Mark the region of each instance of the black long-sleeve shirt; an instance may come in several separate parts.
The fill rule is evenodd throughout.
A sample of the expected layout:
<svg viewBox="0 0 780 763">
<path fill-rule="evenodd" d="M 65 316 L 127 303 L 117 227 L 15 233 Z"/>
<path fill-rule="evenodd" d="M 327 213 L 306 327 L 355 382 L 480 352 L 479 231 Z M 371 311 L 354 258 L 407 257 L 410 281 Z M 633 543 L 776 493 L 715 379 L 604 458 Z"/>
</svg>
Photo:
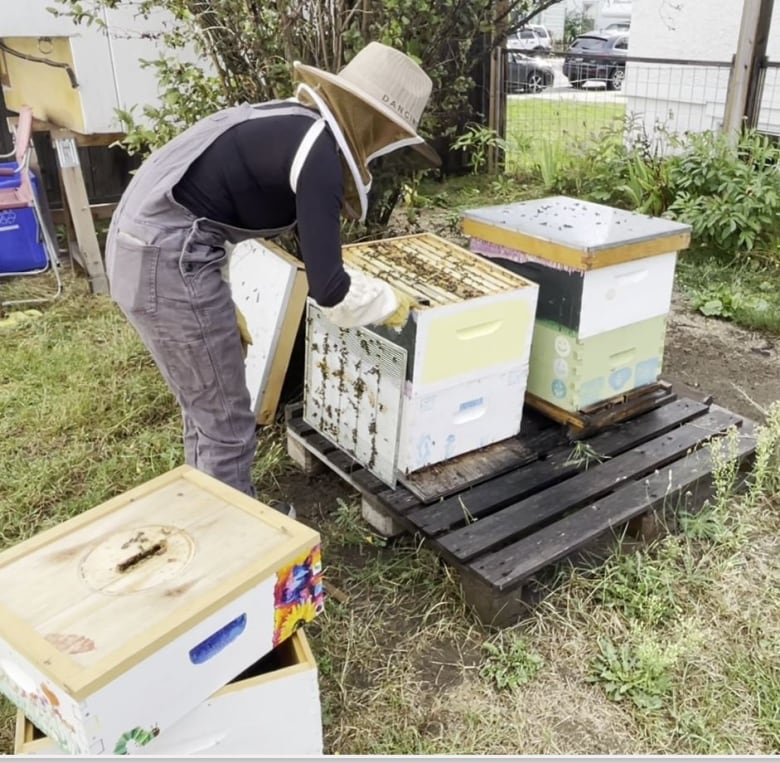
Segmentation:
<svg viewBox="0 0 780 763">
<path fill-rule="evenodd" d="M 224 132 L 192 164 L 173 190 L 175 198 L 195 215 L 233 226 L 253 230 L 284 227 L 296 222 L 311 296 L 321 305 L 327 307 L 338 304 L 346 296 L 350 281 L 341 263 L 340 216 L 344 191 L 343 170 L 335 138 L 327 126 L 317 137 L 299 174 L 296 194 L 290 187 L 290 169 L 298 147 L 313 121 L 302 115 L 278 115 L 248 120 Z"/>
</svg>

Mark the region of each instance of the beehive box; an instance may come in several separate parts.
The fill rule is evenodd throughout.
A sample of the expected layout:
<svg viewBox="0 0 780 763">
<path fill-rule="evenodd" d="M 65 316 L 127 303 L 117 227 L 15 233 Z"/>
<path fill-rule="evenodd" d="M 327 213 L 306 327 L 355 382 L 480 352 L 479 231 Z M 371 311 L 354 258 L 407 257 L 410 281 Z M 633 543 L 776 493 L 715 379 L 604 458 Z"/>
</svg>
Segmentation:
<svg viewBox="0 0 780 763">
<path fill-rule="evenodd" d="M 463 213 L 462 229 L 470 238 L 470 249 L 487 257 L 504 259 L 508 268 L 538 283 L 540 288 L 537 317 L 555 322 L 574 331 L 580 339 L 669 313 L 677 253 L 690 243 L 690 226 L 565 197 L 552 198 L 470 210 Z"/>
<path fill-rule="evenodd" d="M 421 234 L 344 247 L 344 260 L 350 265 L 383 280 L 418 303 L 401 332 L 381 327 L 341 330 L 332 325 L 312 303 L 307 318 L 307 347 L 304 419 L 391 486 L 401 476 L 517 434 L 520 428 L 538 286 L 432 234 Z"/>
<path fill-rule="evenodd" d="M 670 309 L 677 254 L 690 243 L 690 226 L 561 196 L 471 210 L 463 214 L 462 229 L 470 238 L 470 249 L 539 284 L 539 293 L 527 391 L 571 413 L 658 380 L 663 354 L 665 317 Z M 568 354 L 564 358 L 555 348 L 563 348 Z"/>
<path fill-rule="evenodd" d="M 167 11 L 155 10 L 144 17 L 126 3 L 98 11 L 100 24 L 77 24 L 67 16 L 56 16 L 47 10 L 53 4 L 46 0 L 26 0 L 24 6 L 4 14 L 0 30 L 0 37 L 8 50 L 0 50 L 0 79 L 7 108 L 16 112 L 23 104 L 32 107 L 36 118 L 85 134 L 115 133 L 124 131 L 116 110 L 137 108 L 134 116 L 143 124 L 149 123 L 139 107 L 159 104 L 161 93 L 154 69 L 141 66 L 141 60 L 154 60 L 161 54 L 171 55 L 179 61 L 196 63 L 208 70 L 210 65 L 200 57 L 194 45 L 187 43 L 180 49 L 166 48 L 160 36 L 163 29 L 170 29 L 175 20 Z M 32 61 L 30 57 L 55 62 L 58 66 Z"/>
<path fill-rule="evenodd" d="M 250 239 L 235 246 L 231 254 L 227 274 L 234 302 L 243 313 L 252 342 L 247 349 L 245 364 L 246 381 L 252 409 L 259 424 L 268 425 L 274 421 L 280 396 L 297 334 L 304 312 L 308 287 L 303 263 L 272 242 L 259 239 Z"/>
<path fill-rule="evenodd" d="M 533 347 L 527 387 L 529 392 L 563 410 L 576 412 L 602 401 L 658 380 L 662 368 L 666 317 L 659 316 L 582 339 L 572 330 L 549 321 L 537 320 L 534 332 Z"/>
<path fill-rule="evenodd" d="M 150 755 L 317 755 L 322 755 L 322 731 L 317 668 L 315 660 L 303 631 L 299 629 L 290 637 L 162 734 L 153 737 L 148 743 L 140 745 L 131 732 L 123 745 L 127 754 Z M 65 752 L 51 739 L 45 736 L 22 712 L 17 711 L 14 753 L 18 755 L 61 755 Z M 139 732 L 142 741 L 146 732 Z"/>
<path fill-rule="evenodd" d="M 0 556 L 0 690 L 64 751 L 80 754 L 122 753 L 129 733 L 148 740 L 162 734 L 248 666 L 290 636 L 298 624 L 313 619 L 323 604 L 319 534 L 190 467 L 180 467 L 3 552 Z"/>
</svg>

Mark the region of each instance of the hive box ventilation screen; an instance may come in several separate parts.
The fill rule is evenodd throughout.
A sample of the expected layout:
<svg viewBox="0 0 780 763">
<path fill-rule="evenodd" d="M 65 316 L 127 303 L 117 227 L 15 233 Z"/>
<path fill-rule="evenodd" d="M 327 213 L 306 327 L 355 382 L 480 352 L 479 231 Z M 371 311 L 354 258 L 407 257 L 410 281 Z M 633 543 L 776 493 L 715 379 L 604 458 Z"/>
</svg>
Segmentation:
<svg viewBox="0 0 780 763">
<path fill-rule="evenodd" d="M 395 485 L 395 458 L 397 449 L 401 401 L 407 357 L 405 350 L 366 330 L 341 330 L 325 319 L 315 304 L 308 305 L 304 420 L 352 456 L 366 468 L 389 485 Z"/>
</svg>

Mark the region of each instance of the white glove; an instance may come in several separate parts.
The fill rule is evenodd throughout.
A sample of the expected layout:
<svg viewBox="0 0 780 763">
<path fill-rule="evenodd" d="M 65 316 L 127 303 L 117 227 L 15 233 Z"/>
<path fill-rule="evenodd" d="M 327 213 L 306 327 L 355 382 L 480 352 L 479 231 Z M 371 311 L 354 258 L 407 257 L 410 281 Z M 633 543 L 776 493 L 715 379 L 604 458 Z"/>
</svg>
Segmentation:
<svg viewBox="0 0 780 763">
<path fill-rule="evenodd" d="M 345 268 L 351 280 L 350 288 L 341 303 L 331 307 L 320 307 L 326 318 L 342 329 L 381 323 L 395 313 L 399 306 L 398 298 L 392 288 L 385 282 L 356 270 Z"/>
</svg>

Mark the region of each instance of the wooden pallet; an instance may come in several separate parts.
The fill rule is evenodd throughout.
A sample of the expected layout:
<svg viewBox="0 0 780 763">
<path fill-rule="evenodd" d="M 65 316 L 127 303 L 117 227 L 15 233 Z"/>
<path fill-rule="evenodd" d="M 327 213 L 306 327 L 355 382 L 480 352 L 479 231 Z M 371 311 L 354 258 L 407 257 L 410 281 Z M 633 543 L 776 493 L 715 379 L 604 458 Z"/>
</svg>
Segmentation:
<svg viewBox="0 0 780 763">
<path fill-rule="evenodd" d="M 568 411 L 530 393 L 526 393 L 526 404 L 557 422 L 569 426 L 569 433 L 572 438 L 582 438 L 603 430 L 610 426 L 628 420 L 673 401 L 677 396 L 669 382 L 657 381 L 614 397 L 576 412 Z"/>
<path fill-rule="evenodd" d="M 518 441 L 536 457 L 433 502 L 427 504 L 405 486 L 390 489 L 304 422 L 300 406 L 288 409 L 288 449 L 293 459 L 308 472 L 316 464 L 324 464 L 361 493 L 364 517 L 382 534 L 393 535 L 400 530 L 421 535 L 426 543 L 459 572 L 465 597 L 483 622 L 502 625 L 512 622 L 526 608 L 522 590 L 533 583 L 534 577 L 558 561 L 583 550 L 611 533 L 622 532 L 629 524 L 651 526 L 653 517 L 699 508 L 710 491 L 712 463 L 708 442 L 735 426 L 739 433 L 736 457 L 745 465 L 755 451 L 754 423 L 708 402 L 679 397 L 599 433 L 573 442 L 565 427 L 528 410 Z"/>
</svg>

